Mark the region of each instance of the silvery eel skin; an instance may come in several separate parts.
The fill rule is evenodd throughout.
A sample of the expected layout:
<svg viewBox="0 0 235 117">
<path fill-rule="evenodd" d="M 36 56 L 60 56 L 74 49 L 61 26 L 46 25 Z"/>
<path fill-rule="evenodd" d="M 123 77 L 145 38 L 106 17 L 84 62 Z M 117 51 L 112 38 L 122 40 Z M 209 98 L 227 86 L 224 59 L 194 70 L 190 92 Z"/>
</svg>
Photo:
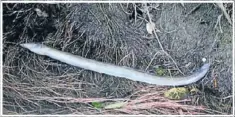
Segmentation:
<svg viewBox="0 0 235 117">
<path fill-rule="evenodd" d="M 27 43 L 23 44 L 19 44 L 23 47 L 26 48 L 35 53 L 40 55 L 44 55 L 62 62 L 78 67 L 93 71 L 100 73 L 102 73 L 120 78 L 126 78 L 135 81 L 145 82 L 146 83 L 159 85 L 166 86 L 176 86 L 187 85 L 195 82 L 199 80 L 204 77 L 209 70 L 210 64 L 206 63 L 199 69 L 191 75 L 182 77 L 164 77 L 156 76 L 149 74 L 137 71 L 131 68 L 113 65 L 108 63 L 99 62 L 94 60 L 88 59 L 75 55 L 65 52 L 54 49 L 49 47 L 42 44 L 34 43 Z"/>
</svg>

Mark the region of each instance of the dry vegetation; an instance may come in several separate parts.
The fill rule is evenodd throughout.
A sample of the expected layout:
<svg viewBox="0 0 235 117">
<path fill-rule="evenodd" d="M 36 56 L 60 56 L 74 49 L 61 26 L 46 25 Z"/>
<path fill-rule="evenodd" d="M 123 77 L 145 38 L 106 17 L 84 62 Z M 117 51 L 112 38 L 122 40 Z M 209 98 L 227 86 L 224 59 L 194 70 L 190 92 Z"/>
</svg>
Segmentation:
<svg viewBox="0 0 235 117">
<path fill-rule="evenodd" d="M 3 113 L 6 114 L 232 114 L 232 27 L 225 18 L 220 8 L 215 4 L 131 4 L 3 4 Z M 160 66 L 167 71 L 164 75 L 188 75 L 202 64 L 201 60 L 204 56 L 212 65 L 210 71 L 202 81 L 192 85 L 201 90 L 197 93 L 186 97 L 188 98 L 181 100 L 169 100 L 163 96 L 163 92 L 171 87 L 161 87 L 114 77 L 89 71 L 71 66 L 46 57 L 37 55 L 19 46 L 20 43 L 25 43 L 27 42 L 42 42 L 47 45 L 57 49 L 99 61 L 131 67 L 143 71 L 151 73 L 155 73 L 156 66 Z M 106 109 L 94 107 L 93 102 L 100 102 L 103 104 L 109 104 L 118 101 L 126 101 L 127 105 L 117 109 Z M 150 20 L 155 23 L 158 30 L 153 35 L 149 35 L 146 30 L 146 23 Z M 224 4 L 227 13 L 231 16 L 232 10 L 232 4 Z"/>
</svg>

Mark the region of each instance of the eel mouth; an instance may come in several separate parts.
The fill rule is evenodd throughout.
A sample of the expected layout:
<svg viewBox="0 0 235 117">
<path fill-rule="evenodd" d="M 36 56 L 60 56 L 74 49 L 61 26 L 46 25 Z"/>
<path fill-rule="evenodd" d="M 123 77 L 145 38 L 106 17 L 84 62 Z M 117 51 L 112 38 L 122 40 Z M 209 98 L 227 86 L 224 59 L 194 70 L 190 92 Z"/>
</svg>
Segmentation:
<svg viewBox="0 0 235 117">
<path fill-rule="evenodd" d="M 39 47 L 43 47 L 42 46 L 41 44 L 31 43 L 23 43 L 25 44 L 20 44 L 20 46 L 21 46 L 28 49 Z"/>
<path fill-rule="evenodd" d="M 45 55 L 45 51 L 41 49 L 47 49 L 42 47 L 47 47 L 42 44 L 38 43 L 24 43 L 19 45 L 22 46 L 20 47 L 26 48 L 35 53 L 41 55 Z"/>
</svg>

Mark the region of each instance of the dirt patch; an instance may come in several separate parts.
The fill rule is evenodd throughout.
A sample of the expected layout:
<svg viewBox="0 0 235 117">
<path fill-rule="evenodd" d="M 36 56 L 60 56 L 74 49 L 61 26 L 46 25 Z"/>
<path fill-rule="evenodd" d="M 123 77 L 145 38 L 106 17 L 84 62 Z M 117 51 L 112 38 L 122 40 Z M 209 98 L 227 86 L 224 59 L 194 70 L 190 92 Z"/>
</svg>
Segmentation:
<svg viewBox="0 0 235 117">
<path fill-rule="evenodd" d="M 3 100 L 4 114 L 232 114 L 232 27 L 223 16 L 218 21 L 218 18 L 222 13 L 221 9 L 214 4 L 172 4 L 168 3 L 154 4 L 130 4 L 3 4 Z M 174 108 L 166 109 L 167 106 L 152 105 L 150 109 L 142 108 L 138 108 L 138 113 L 132 113 L 126 109 L 112 110 L 98 109 L 92 106 L 91 102 L 83 102 L 77 99 L 91 99 L 98 98 L 106 99 L 126 98 L 139 101 L 145 105 L 138 107 L 145 107 L 148 103 L 168 101 L 168 107 L 172 104 L 176 103 L 169 100 L 163 99 L 162 92 L 169 87 L 161 87 L 114 77 L 85 70 L 62 63 L 44 56 L 37 55 L 19 46 L 19 44 L 27 42 L 40 42 L 57 49 L 95 60 L 133 68 L 150 73 L 155 73 L 156 66 L 160 66 L 168 71 L 163 75 L 172 75 L 177 76 L 190 74 L 202 65 L 202 58 L 206 58 L 212 65 L 209 72 L 204 79 L 192 85 L 200 89 L 200 93 L 187 97 L 191 100 L 178 102 L 179 106 Z M 156 25 L 157 33 L 160 43 L 156 37 L 147 33 L 146 24 L 151 19 Z M 138 100 L 142 96 L 148 96 L 154 92 L 160 92 L 145 100 Z M 228 13 L 231 15 L 232 4 L 225 4 Z M 181 105 L 187 105 L 188 107 L 178 109 Z M 195 110 L 185 109 L 191 107 L 195 108 Z M 146 7 L 149 14 L 146 13 Z"/>
</svg>

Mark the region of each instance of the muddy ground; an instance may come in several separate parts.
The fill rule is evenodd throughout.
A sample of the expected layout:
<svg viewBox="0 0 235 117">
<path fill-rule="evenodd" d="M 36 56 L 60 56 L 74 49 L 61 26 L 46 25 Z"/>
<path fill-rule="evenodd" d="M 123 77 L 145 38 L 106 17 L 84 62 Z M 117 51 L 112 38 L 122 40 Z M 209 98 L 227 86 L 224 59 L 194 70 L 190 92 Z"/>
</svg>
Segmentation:
<svg viewBox="0 0 235 117">
<path fill-rule="evenodd" d="M 200 110 L 190 111 L 182 110 L 184 114 L 232 114 L 232 26 L 224 16 L 222 11 L 216 4 L 208 3 L 201 4 L 199 3 L 177 4 L 171 3 L 131 4 L 52 4 L 16 4 L 4 3 L 3 7 L 3 114 L 137 114 L 127 111 L 97 109 L 90 103 L 82 103 L 73 99 L 80 99 L 93 98 L 117 99 L 126 98 L 143 89 L 150 87 L 147 93 L 161 91 L 165 90 L 172 87 L 161 87 L 144 83 L 114 77 L 85 70 L 62 63 L 44 56 L 37 55 L 19 46 L 20 43 L 35 42 L 39 42 L 57 49 L 99 61 L 130 67 L 146 72 L 156 74 L 156 66 L 161 67 L 166 75 L 182 76 L 190 74 L 197 69 L 203 64 L 202 58 L 206 58 L 207 62 L 211 63 L 210 70 L 206 76 L 198 82 L 186 87 L 196 87 L 200 90 L 199 93 L 189 96 L 190 102 L 182 103 L 193 106 L 204 106 L 207 111 Z M 182 114 L 175 108 L 169 110 L 162 108 L 161 112 L 156 108 L 138 110 L 139 114 Z M 147 34 L 146 25 L 150 19 L 155 23 L 157 35 Z M 224 4 L 230 17 L 232 14 L 232 4 Z"/>
</svg>

